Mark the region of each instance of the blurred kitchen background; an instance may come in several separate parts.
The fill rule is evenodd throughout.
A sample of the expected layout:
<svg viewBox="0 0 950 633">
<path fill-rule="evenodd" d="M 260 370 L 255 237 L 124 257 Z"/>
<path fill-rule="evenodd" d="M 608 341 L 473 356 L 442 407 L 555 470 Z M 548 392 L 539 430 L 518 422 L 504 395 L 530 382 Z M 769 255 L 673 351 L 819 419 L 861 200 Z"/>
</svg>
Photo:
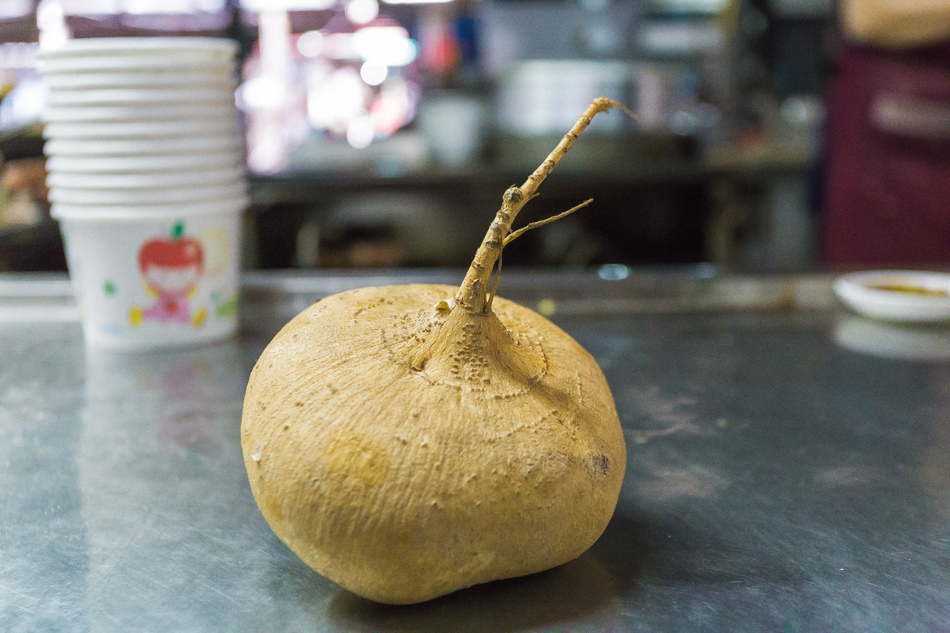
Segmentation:
<svg viewBox="0 0 950 633">
<path fill-rule="evenodd" d="M 382 267 L 456 267 L 468 264 L 509 185 L 523 182 L 595 96 L 605 95 L 630 105 L 637 122 L 615 111 L 599 117 L 525 210 L 519 224 L 556 214 L 592 196 L 595 202 L 583 211 L 525 236 L 505 253 L 505 266 L 564 266 L 709 264 L 738 271 L 804 271 L 818 268 L 824 93 L 837 35 L 832 0 L 453 0 L 1 0 L 0 9 L 0 271 L 66 270 L 58 228 L 48 213 L 40 120 L 45 95 L 36 70 L 37 49 L 70 38 L 179 34 L 229 37 L 241 42 L 242 74 L 235 97 L 243 114 L 252 204 L 245 219 L 243 265 L 248 269 L 328 269 Z"/>
</svg>

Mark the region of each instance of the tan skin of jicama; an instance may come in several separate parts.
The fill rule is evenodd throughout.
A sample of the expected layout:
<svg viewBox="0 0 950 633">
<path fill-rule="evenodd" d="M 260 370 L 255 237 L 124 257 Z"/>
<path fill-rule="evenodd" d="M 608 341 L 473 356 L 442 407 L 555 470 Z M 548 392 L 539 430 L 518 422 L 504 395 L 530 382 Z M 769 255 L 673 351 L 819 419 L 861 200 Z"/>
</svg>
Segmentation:
<svg viewBox="0 0 950 633">
<path fill-rule="evenodd" d="M 511 223 L 595 115 L 621 105 L 599 97 L 523 186 L 511 186 L 459 289 L 440 285 L 408 285 L 358 289 L 322 299 L 289 322 L 265 349 L 251 375 L 245 396 L 241 442 L 252 492 L 264 516 L 278 537 L 314 570 L 360 596 L 383 603 L 402 604 L 421 602 L 476 584 L 534 573 L 568 562 L 586 551 L 602 534 L 615 509 L 627 464 L 624 438 L 608 384 L 593 358 L 568 335 L 539 314 L 495 295 L 502 248 L 521 233 L 580 208 L 512 232 Z"/>
</svg>

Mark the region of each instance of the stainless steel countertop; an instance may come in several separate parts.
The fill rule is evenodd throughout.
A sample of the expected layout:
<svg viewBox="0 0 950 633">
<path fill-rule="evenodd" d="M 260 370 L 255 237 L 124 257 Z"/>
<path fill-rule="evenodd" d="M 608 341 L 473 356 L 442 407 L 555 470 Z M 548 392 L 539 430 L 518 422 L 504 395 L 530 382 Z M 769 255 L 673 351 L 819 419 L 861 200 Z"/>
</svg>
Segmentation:
<svg viewBox="0 0 950 633">
<path fill-rule="evenodd" d="M 260 351 L 286 318 L 325 293 L 362 285 L 425 280 L 458 282 L 461 272 L 321 276 L 259 275 L 246 278 L 241 337 L 217 346 L 147 355 L 97 354 L 84 349 L 76 314 L 63 278 L 0 277 L 0 631 L 7 633 L 69 632 L 508 631 L 946 631 L 950 624 L 950 360 L 950 330 L 891 327 L 850 317 L 834 304 L 826 277 L 734 278 L 701 267 L 687 271 L 642 273 L 614 282 L 589 274 L 505 275 L 500 294 L 533 307 L 554 308 L 552 318 L 596 357 L 612 386 L 628 441 L 628 470 L 617 512 L 600 541 L 576 561 L 542 574 L 484 585 L 413 607 L 382 606 L 357 598 L 314 573 L 282 545 L 260 516 L 247 484 L 238 440 L 245 380 Z"/>
</svg>

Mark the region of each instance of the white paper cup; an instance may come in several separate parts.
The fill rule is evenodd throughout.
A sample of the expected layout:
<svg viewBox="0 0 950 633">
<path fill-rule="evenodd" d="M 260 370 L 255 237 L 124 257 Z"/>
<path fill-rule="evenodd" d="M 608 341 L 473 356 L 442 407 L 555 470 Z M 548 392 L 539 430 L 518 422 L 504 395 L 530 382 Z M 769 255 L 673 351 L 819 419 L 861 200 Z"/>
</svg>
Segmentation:
<svg viewBox="0 0 950 633">
<path fill-rule="evenodd" d="M 144 107 L 140 104 L 122 104 L 95 106 L 85 106 L 45 107 L 42 116 L 43 121 L 49 123 L 74 123 L 87 122 L 94 123 L 140 121 L 152 122 L 171 121 L 205 121 L 237 117 L 237 110 L 233 100 L 220 104 L 154 104 Z"/>
<path fill-rule="evenodd" d="M 47 160 L 47 170 L 51 173 L 62 173 L 92 175 L 123 175 L 144 174 L 151 175 L 168 171 L 220 169 L 230 167 L 237 167 L 243 169 L 243 155 L 237 151 L 224 151 L 210 153 L 196 152 L 181 154 L 173 154 L 150 156 L 127 156 L 109 157 L 83 156 L 79 157 L 65 156 L 53 156 Z"/>
<path fill-rule="evenodd" d="M 240 223 L 242 206 L 235 200 L 210 212 L 211 206 L 180 206 L 172 213 L 134 214 L 130 209 L 110 214 L 83 214 L 66 206 L 54 205 L 53 214 L 60 221 L 70 274 L 81 312 L 85 342 L 91 347 L 125 351 L 198 345 L 227 338 L 236 332 L 239 283 Z"/>
<path fill-rule="evenodd" d="M 111 173 L 97 174 L 68 172 L 60 170 L 50 170 L 46 182 L 51 187 L 72 189 L 113 190 L 171 188 L 186 188 L 209 185 L 213 183 L 234 183 L 243 179 L 245 175 L 244 169 L 235 165 L 219 168 L 210 168 L 204 167 L 177 171 L 145 172 L 135 174 L 119 173 Z"/>
<path fill-rule="evenodd" d="M 56 203 L 87 205 L 166 205 L 199 201 L 227 199 L 244 196 L 246 192 L 246 185 L 241 178 L 228 182 L 213 182 L 181 188 L 172 187 L 116 189 L 75 189 L 63 187 L 51 187 L 49 193 L 49 202 Z"/>
</svg>

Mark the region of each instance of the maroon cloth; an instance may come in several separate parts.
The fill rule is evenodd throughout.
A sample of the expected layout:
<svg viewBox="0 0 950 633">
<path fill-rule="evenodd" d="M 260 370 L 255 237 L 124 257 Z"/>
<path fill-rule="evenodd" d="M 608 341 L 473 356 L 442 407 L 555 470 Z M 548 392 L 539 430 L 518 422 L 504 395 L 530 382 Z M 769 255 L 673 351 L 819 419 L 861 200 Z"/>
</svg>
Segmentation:
<svg viewBox="0 0 950 633">
<path fill-rule="evenodd" d="M 900 52 L 848 46 L 842 50 L 837 76 L 828 99 L 828 150 L 823 246 L 825 264 L 833 267 L 950 266 L 950 122 L 945 117 L 950 111 L 950 44 Z"/>
</svg>

